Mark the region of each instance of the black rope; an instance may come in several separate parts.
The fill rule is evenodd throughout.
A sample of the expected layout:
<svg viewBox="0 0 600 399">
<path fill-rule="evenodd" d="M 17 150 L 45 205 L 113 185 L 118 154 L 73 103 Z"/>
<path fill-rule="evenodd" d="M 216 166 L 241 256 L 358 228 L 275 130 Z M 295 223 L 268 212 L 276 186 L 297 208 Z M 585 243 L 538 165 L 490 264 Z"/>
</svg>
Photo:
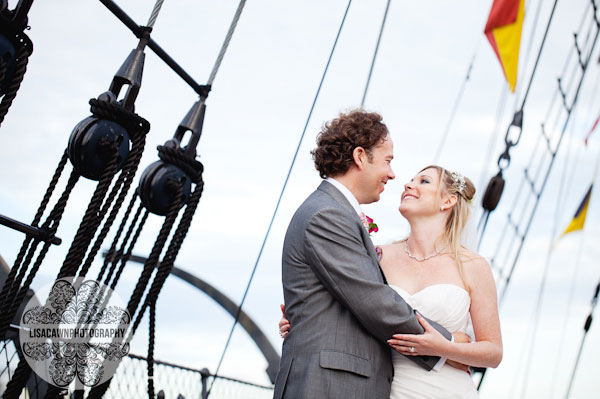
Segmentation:
<svg viewBox="0 0 600 399">
<path fill-rule="evenodd" d="M 149 256 L 144 265 L 143 270 L 138 281 L 127 306 L 127 310 L 132 319 L 136 312 L 144 292 L 148 284 L 159 258 L 177 217 L 183 198 L 182 184 L 179 182 L 174 182 L 171 186 L 175 193 L 169 210 Z M 90 399 L 102 397 L 108 388 L 111 380 L 109 380 L 104 383 L 96 386 L 90 391 L 88 398 Z M 133 327 L 129 340 L 133 335 L 145 310 L 143 305 L 139 312 Z"/>
<path fill-rule="evenodd" d="M 175 194 L 169 210 L 166 216 L 160 231 L 148 258 L 144 265 L 143 270 L 134 290 L 127 306 L 127 310 L 132 317 L 135 315 L 141 299 L 156 265 L 177 217 L 180 208 L 182 195 L 182 188 L 179 183 L 174 188 Z"/>
<path fill-rule="evenodd" d="M 28 379 L 32 371 L 27 362 L 24 355 L 20 360 L 18 365 L 12 377 L 8 382 L 5 390 L 2 396 L 3 399 L 17 399 L 19 398 Z"/>
<path fill-rule="evenodd" d="M 33 258 L 35 250 L 40 241 L 34 240 L 21 269 L 11 289 L 0 313 L 1 317 L 0 322 L 0 337 L 4 337 L 9 326 L 25 295 L 47 252 L 51 245 L 50 242 L 46 242 L 41 251 L 23 286 L 19 290 L 20 282 L 24 277 L 28 266 Z M 64 212 L 65 207 L 73 188 L 77 182 L 80 176 L 77 172 L 73 171 L 65 189 L 42 227 L 48 229 L 51 237 L 55 235 L 57 229 Z"/>
<path fill-rule="evenodd" d="M 145 145 L 145 135 L 137 135 L 134 139 L 131 153 L 130 153 L 117 182 L 105 203 L 110 204 L 117 191 L 121 191 L 102 229 L 89 253 L 80 273 L 80 277 L 85 276 L 90 267 L 92 262 L 109 231 L 129 191 L 138 167 Z"/>
<path fill-rule="evenodd" d="M 128 206 L 112 241 L 110 248 L 106 252 L 103 264 L 97 276 L 96 281 L 102 281 L 103 279 L 109 264 L 114 266 L 117 262 L 121 254 L 115 252 L 122 233 L 124 230 L 137 199 L 137 192 L 134 192 L 131 198 Z M 142 210 L 142 206 L 140 203 L 137 210 L 131 225 L 124 239 L 124 244 L 128 240 L 134 224 Z M 109 271 L 105 285 L 108 285 L 108 282 L 112 273 Z"/>
<path fill-rule="evenodd" d="M 110 285 L 111 289 L 114 290 L 118 282 L 126 264 L 131 256 L 134 247 L 145 225 L 145 223 L 149 215 L 149 211 L 145 210 L 141 220 L 128 248 L 124 255 L 121 256 L 121 265 L 116 273 L 112 283 Z M 107 278 L 107 281 L 109 281 L 110 274 Z M 122 249 L 118 252 L 122 253 Z M 124 242 L 123 245 L 124 247 L 126 242 Z M 132 228 L 134 225 L 132 223 Z"/>
<path fill-rule="evenodd" d="M 144 149 L 145 141 L 145 135 L 150 131 L 150 123 L 138 115 L 110 102 L 91 98 L 89 102 L 92 114 L 96 117 L 113 121 L 124 127 L 133 140 L 132 149 L 114 186 L 108 197 L 106 195 L 117 170 L 117 146 L 115 142 L 110 143 L 112 153 L 112 158 L 106 167 L 101 177 L 60 271 L 57 278 L 75 275 L 82 263 L 91 241 L 109 208 L 117 192 L 121 190 L 119 197 L 113 208 L 111 213 L 89 254 L 87 262 L 83 266 L 80 276 L 85 276 L 94 257 L 111 227 L 132 182 Z"/>
<path fill-rule="evenodd" d="M 203 165 L 198 161 L 192 158 L 185 156 L 185 151 L 180 148 L 175 148 L 167 146 L 159 146 L 157 147 L 160 160 L 176 166 L 186 173 L 194 183 L 198 183 L 201 180 L 203 171 Z"/>
<path fill-rule="evenodd" d="M 155 399 L 154 386 L 154 352 L 155 340 L 156 306 L 156 298 L 149 304 L 149 335 L 148 352 L 147 363 L 148 385 L 148 395 L 149 399 Z"/>
<path fill-rule="evenodd" d="M 104 171 L 93 195 L 89 203 L 83 218 L 73 240 L 69 250 L 57 277 L 58 279 L 75 275 L 85 255 L 85 253 L 101 221 L 102 216 L 100 212 L 102 204 L 117 169 L 118 156 L 116 143 L 112 143 L 111 148 L 112 155 Z"/>
<path fill-rule="evenodd" d="M 22 266 L 23 259 L 30 248 L 33 241 L 33 238 L 27 236 L 24 241 L 14 263 L 12 268 L 11 268 L 0 293 L 0 309 L 4 309 L 4 304 L 7 298 L 13 297 L 9 294 L 19 286 L 22 280 L 23 276 L 22 276 L 15 281 L 15 278 Z M 37 227 L 46 208 L 67 162 L 68 156 L 66 149 L 58 165 L 35 215 L 31 225 Z M 26 270 L 26 265 L 22 267 Z"/>
<path fill-rule="evenodd" d="M 0 324 L 0 337 L 5 336 L 7 330 L 26 293 L 50 246 L 47 242 L 43 248 L 27 279 L 22 288 L 16 295 L 9 310 L 1 313 L 2 317 Z M 54 235 L 58 226 L 71 191 L 78 180 L 80 176 L 73 170 L 66 188 L 51 213 L 44 225 L 48 227 L 52 235 Z M 19 397 L 31 373 L 31 369 L 25 359 L 23 358 L 19 364 L 12 379 L 8 383 L 7 388 L 3 396 L 4 399 L 15 399 Z M 33 255 L 33 250 L 26 260 L 26 265 L 30 262 Z M 35 246 L 38 243 L 34 242 Z"/>
<path fill-rule="evenodd" d="M 234 322 L 228 336 L 226 343 L 215 372 L 217 376 L 229 345 L 235 328 L 239 320 L 240 314 L 261 257 L 282 199 L 298 154 L 319 95 L 324 81 L 335 50 L 351 4 L 353 0 L 349 0 L 336 36 L 317 90 L 314 98 L 305 124 L 297 146 L 290 166 L 277 202 L 260 249 L 243 296 L 238 308 Z M 207 395 L 209 398 L 215 380 L 214 378 Z"/>
<path fill-rule="evenodd" d="M 0 125 L 1 125 L 13 101 L 14 100 L 19 89 L 27 68 L 28 60 L 32 50 L 32 48 L 26 45 L 31 43 L 25 34 L 21 34 L 16 38 L 24 40 L 15 40 L 16 48 L 15 70 L 14 75 L 11 81 L 6 83 L 6 91 L 0 103 Z M 0 82 L 4 85 L 4 81 Z"/>
<path fill-rule="evenodd" d="M 363 94 L 361 102 L 361 108 L 364 107 L 365 102 L 373 72 L 380 45 L 381 40 L 387 18 L 391 0 L 388 0 L 386 6 L 379 33 L 371 64 L 367 80 Z"/>
<path fill-rule="evenodd" d="M 203 191 L 204 186 L 203 182 L 199 182 L 191 196 L 188 205 L 187 205 L 177 228 L 173 236 L 163 259 L 159 264 L 157 272 L 143 304 L 140 310 L 131 330 L 131 338 L 134 335 L 143 317 L 145 310 L 151 303 L 157 299 L 162 288 L 174 265 L 175 260 L 188 231 Z"/>
</svg>

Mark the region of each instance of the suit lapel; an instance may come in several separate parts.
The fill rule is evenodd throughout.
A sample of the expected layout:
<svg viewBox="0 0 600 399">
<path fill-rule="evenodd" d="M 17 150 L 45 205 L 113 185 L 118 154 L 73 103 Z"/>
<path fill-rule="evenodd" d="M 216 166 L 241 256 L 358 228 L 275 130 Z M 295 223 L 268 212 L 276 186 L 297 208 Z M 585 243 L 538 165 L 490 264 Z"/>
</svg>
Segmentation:
<svg viewBox="0 0 600 399">
<path fill-rule="evenodd" d="M 362 225 L 362 221 L 354 208 L 342 193 L 333 185 L 327 181 L 323 181 L 319 186 L 318 189 L 328 194 L 337 202 L 342 206 Z M 362 240 L 371 258 L 376 262 L 382 277 L 384 283 L 387 284 L 387 280 L 380 266 L 374 246 L 367 230 L 363 227 L 361 231 Z"/>
</svg>

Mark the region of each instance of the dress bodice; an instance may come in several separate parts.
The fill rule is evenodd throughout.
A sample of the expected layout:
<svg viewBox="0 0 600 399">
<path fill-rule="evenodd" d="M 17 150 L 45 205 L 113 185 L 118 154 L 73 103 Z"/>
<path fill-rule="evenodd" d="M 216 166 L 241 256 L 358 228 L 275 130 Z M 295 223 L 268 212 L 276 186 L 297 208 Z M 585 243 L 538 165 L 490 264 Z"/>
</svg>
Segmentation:
<svg viewBox="0 0 600 399">
<path fill-rule="evenodd" d="M 451 332 L 466 332 L 469 318 L 470 297 L 467 291 L 461 287 L 453 284 L 442 283 L 428 286 L 412 294 L 410 294 L 403 289 L 394 285 L 390 285 L 409 305 L 421 313 L 425 317 L 438 323 Z"/>
<path fill-rule="evenodd" d="M 394 376 L 391 392 L 391 399 L 473 399 L 478 398 L 478 393 L 468 373 L 452 367 L 445 363 L 439 371 L 427 371 L 392 349 L 392 357 L 394 365 Z M 451 332 L 466 332 L 469 320 L 470 296 L 466 290 L 454 284 L 434 284 L 411 294 L 398 286 L 390 285 L 408 304 L 427 318 L 438 323 Z"/>
</svg>

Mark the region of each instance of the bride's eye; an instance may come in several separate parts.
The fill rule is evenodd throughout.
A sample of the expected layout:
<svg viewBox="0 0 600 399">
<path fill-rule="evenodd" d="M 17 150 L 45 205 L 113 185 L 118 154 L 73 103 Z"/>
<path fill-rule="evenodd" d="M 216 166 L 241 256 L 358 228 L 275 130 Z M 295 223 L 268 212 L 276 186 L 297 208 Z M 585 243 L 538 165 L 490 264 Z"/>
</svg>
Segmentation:
<svg viewBox="0 0 600 399">
<path fill-rule="evenodd" d="M 427 184 L 431 182 L 427 179 L 421 179 L 421 184 Z"/>
</svg>

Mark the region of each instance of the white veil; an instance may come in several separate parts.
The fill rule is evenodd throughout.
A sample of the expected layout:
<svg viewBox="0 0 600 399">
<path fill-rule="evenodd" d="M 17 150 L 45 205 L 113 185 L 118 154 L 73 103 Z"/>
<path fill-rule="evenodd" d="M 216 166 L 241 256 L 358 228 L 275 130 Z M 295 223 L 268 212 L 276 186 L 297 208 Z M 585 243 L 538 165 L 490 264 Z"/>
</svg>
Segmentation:
<svg viewBox="0 0 600 399">
<path fill-rule="evenodd" d="M 469 217 L 465 226 L 461 234 L 461 245 L 469 250 L 473 252 L 477 252 L 478 240 L 477 234 L 476 217 L 475 213 L 476 213 L 475 207 L 469 203 Z"/>
</svg>

